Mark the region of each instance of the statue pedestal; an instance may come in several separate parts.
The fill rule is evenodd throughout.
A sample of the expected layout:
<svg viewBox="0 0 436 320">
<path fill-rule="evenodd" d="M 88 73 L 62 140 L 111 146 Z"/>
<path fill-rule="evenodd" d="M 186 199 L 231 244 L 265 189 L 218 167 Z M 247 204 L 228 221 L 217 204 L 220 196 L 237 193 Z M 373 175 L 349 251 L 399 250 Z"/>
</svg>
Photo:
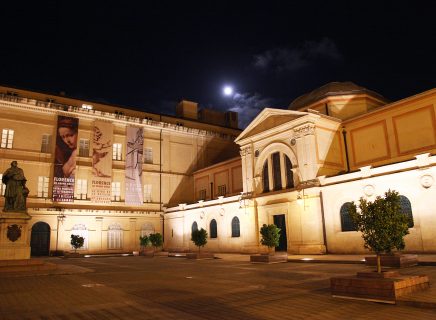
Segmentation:
<svg viewBox="0 0 436 320">
<path fill-rule="evenodd" d="M 28 223 L 31 218 L 26 212 L 2 212 L 0 214 L 0 260 L 17 260 L 30 259 L 30 240 Z"/>
</svg>

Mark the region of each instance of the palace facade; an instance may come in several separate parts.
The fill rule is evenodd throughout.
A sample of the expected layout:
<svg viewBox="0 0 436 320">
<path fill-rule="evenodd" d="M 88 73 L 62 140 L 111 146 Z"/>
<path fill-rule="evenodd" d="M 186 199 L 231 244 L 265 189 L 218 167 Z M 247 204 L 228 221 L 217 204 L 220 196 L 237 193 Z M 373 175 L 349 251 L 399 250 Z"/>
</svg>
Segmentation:
<svg viewBox="0 0 436 320">
<path fill-rule="evenodd" d="M 205 250 L 224 252 L 243 252 L 252 253 L 266 251 L 260 244 L 259 233 L 261 225 L 275 223 L 281 230 L 280 246 L 276 249 L 296 254 L 351 253 L 365 253 L 360 233 L 356 232 L 348 214 L 347 203 L 353 201 L 357 203 L 361 197 L 371 200 L 391 189 L 400 192 L 402 212 L 409 217 L 409 234 L 405 238 L 407 252 L 436 252 L 436 187 L 434 182 L 436 175 L 436 88 L 395 102 L 390 102 L 377 93 L 349 82 L 339 83 L 333 82 L 298 98 L 291 103 L 288 110 L 265 108 L 235 140 L 240 149 L 240 158 L 194 172 L 197 203 L 178 205 L 165 211 L 165 241 L 167 249 L 180 250 L 194 250 L 190 237 L 191 229 L 202 228 L 207 230 L 209 237 Z M 214 181 L 218 176 L 232 182 L 242 177 L 242 194 L 211 195 L 207 190 L 205 181 Z M 242 173 L 238 172 L 229 167 L 241 163 Z"/>
<path fill-rule="evenodd" d="M 71 233 L 85 236 L 84 253 L 119 253 L 139 250 L 139 236 L 157 231 L 164 235 L 164 249 L 179 251 L 194 250 L 194 244 L 190 240 L 192 229 L 206 228 L 209 238 L 205 250 L 216 252 L 233 252 L 254 253 L 266 251 L 260 244 L 259 228 L 264 224 L 274 223 L 281 228 L 280 246 L 275 249 L 295 253 L 364 253 L 363 241 L 351 222 L 346 205 L 350 201 L 358 202 L 361 197 L 371 200 L 390 189 L 400 192 L 403 213 L 409 217 L 409 233 L 406 237 L 406 252 L 436 252 L 436 120 L 436 88 L 395 102 L 390 102 L 378 93 L 348 82 L 332 82 L 294 100 L 287 109 L 265 108 L 242 132 L 237 127 L 237 114 L 204 109 L 200 110 L 195 102 L 183 101 L 176 106 L 176 117 L 137 111 L 123 107 L 0 86 L 0 173 L 4 172 L 15 159 L 24 171 L 30 192 L 27 201 L 32 254 L 40 255 L 69 250 Z"/>
</svg>

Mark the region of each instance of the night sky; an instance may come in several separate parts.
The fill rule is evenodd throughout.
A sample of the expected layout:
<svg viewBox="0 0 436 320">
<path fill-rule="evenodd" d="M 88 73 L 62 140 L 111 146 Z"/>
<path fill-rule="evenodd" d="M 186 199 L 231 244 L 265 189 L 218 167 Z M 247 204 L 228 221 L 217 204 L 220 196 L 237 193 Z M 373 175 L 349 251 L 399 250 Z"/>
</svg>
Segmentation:
<svg viewBox="0 0 436 320">
<path fill-rule="evenodd" d="M 264 107 L 286 108 L 293 99 L 326 83 L 333 81 L 350 81 L 373 90 L 394 101 L 436 87 L 436 7 L 429 1 L 204 1 L 183 1 L 62 1 L 42 1 L 29 6 L 20 0 L 15 4 L 3 4 L 0 22 L 2 37 L 0 44 L 0 84 L 55 93 L 65 91 L 68 96 L 122 105 L 158 113 L 174 114 L 175 103 L 183 98 L 198 102 L 201 106 L 224 110 L 232 109 L 241 112 L 241 128 Z M 235 94 L 229 97 L 222 95 L 222 87 L 227 84 L 234 86 Z"/>
</svg>

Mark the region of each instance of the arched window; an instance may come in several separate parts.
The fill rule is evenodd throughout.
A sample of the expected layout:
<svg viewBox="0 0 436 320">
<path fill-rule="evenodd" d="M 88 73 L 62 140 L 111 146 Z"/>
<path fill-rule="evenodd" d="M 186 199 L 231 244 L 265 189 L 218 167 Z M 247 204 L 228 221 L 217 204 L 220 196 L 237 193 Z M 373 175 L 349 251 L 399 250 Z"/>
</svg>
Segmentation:
<svg viewBox="0 0 436 320">
<path fill-rule="evenodd" d="M 88 231 L 86 227 L 86 225 L 82 224 L 75 224 L 72 229 L 71 234 L 76 235 L 78 235 L 84 238 L 84 242 L 83 246 L 78 250 L 84 250 L 88 249 Z"/>
<path fill-rule="evenodd" d="M 263 192 L 269 192 L 269 181 L 268 164 L 268 160 L 266 160 L 263 167 L 263 174 L 262 172 L 263 180 Z"/>
<path fill-rule="evenodd" d="M 141 228 L 141 237 L 147 236 L 155 232 L 155 230 L 152 224 L 150 223 L 145 223 L 147 224 L 143 224 Z"/>
<path fill-rule="evenodd" d="M 192 233 L 192 232 L 198 230 L 198 226 L 196 221 L 194 221 L 191 227 L 191 235 Z"/>
<path fill-rule="evenodd" d="M 122 229 L 120 225 L 116 223 L 115 223 L 108 226 L 108 249 L 122 249 L 123 230 Z"/>
<path fill-rule="evenodd" d="M 400 195 L 400 198 L 401 212 L 408 217 L 409 221 L 408 222 L 408 226 L 409 228 L 413 228 L 414 227 L 414 223 L 412 211 L 411 203 L 409 199 L 406 196 Z"/>
<path fill-rule="evenodd" d="M 273 176 L 273 187 L 275 191 L 283 189 L 282 188 L 281 170 L 280 161 L 280 153 L 278 152 L 272 154 L 272 158 Z"/>
<path fill-rule="evenodd" d="M 215 219 L 212 219 L 210 223 L 210 238 L 217 238 L 217 223 Z"/>
<path fill-rule="evenodd" d="M 351 204 L 351 202 L 347 202 L 342 205 L 340 209 L 341 225 L 341 230 L 342 232 L 353 231 L 357 231 L 357 229 L 351 218 L 350 214 L 349 213 L 349 207 Z"/>
<path fill-rule="evenodd" d="M 292 164 L 288 156 L 286 155 L 284 155 L 285 162 L 286 178 L 286 188 L 294 188 L 294 182 L 293 177 Z"/>
<path fill-rule="evenodd" d="M 232 233 L 232 237 L 240 237 L 240 223 L 238 217 L 235 216 L 232 220 L 231 227 Z"/>
</svg>

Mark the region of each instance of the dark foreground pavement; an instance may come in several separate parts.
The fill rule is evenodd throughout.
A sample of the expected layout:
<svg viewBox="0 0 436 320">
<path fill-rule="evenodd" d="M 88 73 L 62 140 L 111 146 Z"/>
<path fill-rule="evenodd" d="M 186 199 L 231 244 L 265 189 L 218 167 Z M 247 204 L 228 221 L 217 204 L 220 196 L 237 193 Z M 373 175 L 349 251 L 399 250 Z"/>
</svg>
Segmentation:
<svg viewBox="0 0 436 320">
<path fill-rule="evenodd" d="M 26 274 L 0 275 L 0 319 L 207 319 L 395 319 L 436 319 L 436 309 L 414 307 L 406 305 L 387 305 L 368 302 L 332 298 L 329 291 L 329 278 L 333 276 L 350 275 L 366 268 L 362 265 L 354 264 L 301 263 L 286 263 L 269 265 L 251 264 L 245 261 L 222 259 L 195 261 L 179 258 L 157 257 L 153 258 L 135 257 L 111 257 L 107 258 L 85 258 L 64 260 L 53 257 L 48 261 L 60 264 L 59 274 L 45 275 Z M 421 267 L 407 268 L 407 273 L 427 273 L 436 282 L 436 267 Z"/>
</svg>

